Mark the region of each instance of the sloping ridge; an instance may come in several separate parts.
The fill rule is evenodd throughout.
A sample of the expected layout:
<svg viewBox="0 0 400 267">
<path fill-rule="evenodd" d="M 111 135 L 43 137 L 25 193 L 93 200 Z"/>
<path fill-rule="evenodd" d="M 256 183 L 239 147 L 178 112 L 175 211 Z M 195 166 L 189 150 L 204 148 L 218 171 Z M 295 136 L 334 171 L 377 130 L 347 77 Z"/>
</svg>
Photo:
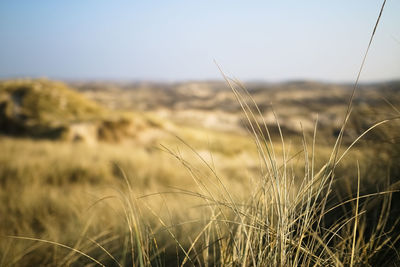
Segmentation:
<svg viewBox="0 0 400 267">
<path fill-rule="evenodd" d="M 89 142 L 94 142 L 98 140 L 113 141 L 118 141 L 126 137 L 134 136 L 138 130 L 146 125 L 145 120 L 135 117 L 131 114 L 124 114 L 109 110 L 92 101 L 87 99 L 61 82 L 50 81 L 45 79 L 39 79 L 35 80 L 27 79 L 19 80 L 12 80 L 0 82 L 0 133 L 13 136 L 24 136 L 36 138 L 64 139 L 69 140 L 83 140 Z"/>
</svg>

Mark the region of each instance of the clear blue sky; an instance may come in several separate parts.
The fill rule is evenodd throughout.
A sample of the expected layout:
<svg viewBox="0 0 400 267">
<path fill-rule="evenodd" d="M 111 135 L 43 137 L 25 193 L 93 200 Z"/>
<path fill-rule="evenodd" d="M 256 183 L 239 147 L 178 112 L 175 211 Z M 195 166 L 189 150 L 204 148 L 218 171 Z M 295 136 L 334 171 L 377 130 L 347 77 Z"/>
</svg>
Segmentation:
<svg viewBox="0 0 400 267">
<path fill-rule="evenodd" d="M 377 0 L 340 0 L 332 1 L 310 0 L 305 1 L 229 0 L 172 0 L 156 1 L 84 0 L 78 1 L 0 0 L 0 78 L 42 76 L 59 79 L 94 79 L 161 80 L 171 81 L 193 79 L 217 79 L 221 77 L 213 59 L 219 63 L 227 73 L 243 80 L 256 80 L 278 81 L 294 79 L 310 79 L 330 81 L 354 81 L 382 2 Z M 400 79 L 400 0 L 388 0 L 372 47 L 361 80 L 368 81 Z"/>
</svg>

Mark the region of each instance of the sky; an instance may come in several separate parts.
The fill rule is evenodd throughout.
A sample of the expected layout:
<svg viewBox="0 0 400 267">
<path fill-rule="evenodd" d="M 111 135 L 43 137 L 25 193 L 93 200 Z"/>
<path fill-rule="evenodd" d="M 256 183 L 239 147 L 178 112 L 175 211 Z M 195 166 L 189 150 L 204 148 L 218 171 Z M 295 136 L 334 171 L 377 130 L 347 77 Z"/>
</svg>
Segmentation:
<svg viewBox="0 0 400 267">
<path fill-rule="evenodd" d="M 241 80 L 283 81 L 303 79 L 336 82 L 351 82 L 355 79 L 382 3 L 375 0 L 340 0 L 332 1 L 310 0 L 301 1 L 235 0 L 145 0 L 140 1 L 104 0 L 65 1 L 43 0 L 0 0 L 0 78 L 31 77 L 46 77 L 54 79 L 85 80 L 136 80 L 169 81 L 222 79 L 214 60 L 220 65 L 225 73 Z M 400 79 L 400 0 L 388 0 L 362 74 L 361 81 L 379 81 Z"/>
</svg>

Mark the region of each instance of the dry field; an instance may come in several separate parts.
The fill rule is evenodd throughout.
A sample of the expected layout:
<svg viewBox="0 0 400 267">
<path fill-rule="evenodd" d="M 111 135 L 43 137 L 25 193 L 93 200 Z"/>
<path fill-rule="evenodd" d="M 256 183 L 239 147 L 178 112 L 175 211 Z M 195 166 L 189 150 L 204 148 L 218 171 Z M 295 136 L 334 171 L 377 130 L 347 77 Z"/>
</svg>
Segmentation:
<svg viewBox="0 0 400 267">
<path fill-rule="evenodd" d="M 399 190 L 400 170 L 400 82 L 392 82 L 361 85 L 353 102 L 353 109 L 342 136 L 341 131 L 352 86 L 301 81 L 276 84 L 250 83 L 245 85 L 252 98 L 236 84 L 239 99 L 225 82 L 191 82 L 172 84 L 97 82 L 72 82 L 66 84 L 45 80 L 1 81 L 0 89 L 0 266 L 192 266 L 303 266 L 316 265 L 339 266 L 398 266 L 400 262 Z"/>
</svg>

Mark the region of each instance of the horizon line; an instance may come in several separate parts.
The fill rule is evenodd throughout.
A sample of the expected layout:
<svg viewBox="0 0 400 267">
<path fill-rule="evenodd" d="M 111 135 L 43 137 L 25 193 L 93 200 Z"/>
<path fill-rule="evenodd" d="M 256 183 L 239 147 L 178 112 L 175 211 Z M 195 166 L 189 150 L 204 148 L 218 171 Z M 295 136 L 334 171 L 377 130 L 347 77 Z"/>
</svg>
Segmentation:
<svg viewBox="0 0 400 267">
<path fill-rule="evenodd" d="M 224 78 L 193 78 L 171 79 L 157 79 L 135 78 L 92 77 L 84 78 L 61 77 L 41 75 L 19 75 L 1 76 L 0 74 L 0 81 L 12 80 L 29 79 L 35 80 L 38 79 L 44 79 L 69 83 L 79 82 L 86 83 L 140 83 L 170 84 L 202 82 L 225 82 Z M 305 78 L 297 78 L 278 79 L 265 79 L 261 78 L 245 79 L 236 79 L 245 83 L 279 84 L 290 83 L 303 83 L 307 82 L 311 83 L 334 84 L 354 84 L 356 81 L 344 80 L 336 80 Z M 383 83 L 400 82 L 400 77 L 396 78 L 361 80 L 359 84 L 372 84 Z"/>
</svg>

